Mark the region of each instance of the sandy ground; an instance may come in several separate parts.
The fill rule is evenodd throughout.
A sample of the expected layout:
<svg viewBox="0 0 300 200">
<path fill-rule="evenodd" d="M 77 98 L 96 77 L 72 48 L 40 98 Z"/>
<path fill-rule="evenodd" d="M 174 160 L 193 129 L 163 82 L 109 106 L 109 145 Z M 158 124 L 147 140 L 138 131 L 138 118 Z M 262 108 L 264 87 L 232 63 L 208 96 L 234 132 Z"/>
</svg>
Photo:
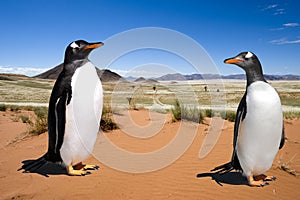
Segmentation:
<svg viewBox="0 0 300 200">
<path fill-rule="evenodd" d="M 49 177 L 34 173 L 24 173 L 16 170 L 21 166 L 21 162 L 28 159 L 37 158 L 47 150 L 47 134 L 16 140 L 28 127 L 23 122 L 12 122 L 14 113 L 0 112 L 0 199 L 128 199 L 238 199 L 242 200 L 251 199 L 299 199 L 300 193 L 300 181 L 299 176 L 293 176 L 282 170 L 277 169 L 278 163 L 288 164 L 290 168 L 300 172 L 300 161 L 299 157 L 300 147 L 300 120 L 289 120 L 285 122 L 287 139 L 285 147 L 278 153 L 271 169 L 265 174 L 276 176 L 277 180 L 262 188 L 254 188 L 247 186 L 244 178 L 238 173 L 233 172 L 221 177 L 212 174 L 199 178 L 197 174 L 208 172 L 214 167 L 230 160 L 232 149 L 233 123 L 225 121 L 220 138 L 210 153 L 202 159 L 199 158 L 199 150 L 208 131 L 210 119 L 206 119 L 206 124 L 197 125 L 192 123 L 185 123 L 184 135 L 177 144 L 179 149 L 183 146 L 186 138 L 191 141 L 191 145 L 186 148 L 178 159 L 167 165 L 164 161 L 176 154 L 175 150 L 166 148 L 179 137 L 178 133 L 184 124 L 180 122 L 172 123 L 167 115 L 149 113 L 143 109 L 142 111 L 131 111 L 129 114 L 131 122 L 134 122 L 137 128 L 137 132 L 130 128 L 130 124 L 122 124 L 121 129 L 106 133 L 100 132 L 96 145 L 96 151 L 84 163 L 100 165 L 100 169 L 87 176 L 73 177 L 66 175 L 64 170 L 56 166 L 46 166 Z M 147 160 L 148 153 L 159 153 L 161 149 L 166 151 L 159 158 Z M 145 163 L 138 163 L 128 155 L 142 155 L 141 159 L 145 159 Z M 127 154 L 119 154 L 112 149 L 106 148 L 109 144 L 113 144 L 115 148 L 121 150 Z M 133 173 L 134 172 L 141 172 L 142 168 L 134 169 L 137 165 L 142 166 L 153 172 Z M 122 123 L 122 116 L 128 118 L 128 116 L 120 115 L 118 120 Z M 159 162 L 163 162 L 160 166 L 155 164 Z M 148 130 L 156 130 L 154 134 Z M 195 136 L 191 131 L 193 130 L 195 131 Z M 140 133 L 141 137 L 136 136 Z M 163 168 L 159 169 L 164 164 Z"/>
</svg>

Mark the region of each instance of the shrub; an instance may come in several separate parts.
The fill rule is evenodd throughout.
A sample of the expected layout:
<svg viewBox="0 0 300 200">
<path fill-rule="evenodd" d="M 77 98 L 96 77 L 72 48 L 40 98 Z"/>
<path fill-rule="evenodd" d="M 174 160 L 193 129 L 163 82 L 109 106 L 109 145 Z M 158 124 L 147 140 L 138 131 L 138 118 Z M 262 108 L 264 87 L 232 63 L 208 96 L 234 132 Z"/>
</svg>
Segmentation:
<svg viewBox="0 0 300 200">
<path fill-rule="evenodd" d="M 116 123 L 112 121 L 112 119 L 107 117 L 103 117 L 102 119 L 101 117 L 100 126 L 101 130 L 103 130 L 105 132 L 116 129 L 118 129 L 118 127 Z"/>
<path fill-rule="evenodd" d="M 32 123 L 27 115 L 20 115 L 20 118 L 23 123 L 29 123 L 27 124 Z"/>
<path fill-rule="evenodd" d="M 231 122 L 234 122 L 236 117 L 236 112 L 234 111 L 222 111 L 220 114 L 222 118 Z"/>
<path fill-rule="evenodd" d="M 15 112 L 19 111 L 20 110 L 21 110 L 20 106 L 15 105 L 11 105 L 9 106 L 10 110 L 10 111 Z"/>
<path fill-rule="evenodd" d="M 178 100 L 177 99 L 174 105 L 174 108 L 171 109 L 172 115 L 172 117 L 173 115 L 172 120 L 175 121 L 181 120 L 181 107 Z"/>
<path fill-rule="evenodd" d="M 39 135 L 47 131 L 48 126 L 47 121 L 47 108 L 45 107 L 36 107 L 35 109 L 34 107 L 34 112 L 36 115 L 36 117 L 35 122 L 33 122 L 29 123 L 30 127 L 29 130 L 29 134 L 32 135 Z"/>
<path fill-rule="evenodd" d="M 284 113 L 283 111 L 283 115 L 284 119 L 296 119 L 300 118 L 300 111 L 285 111 Z"/>
<path fill-rule="evenodd" d="M 173 121 L 177 121 L 182 119 L 195 122 L 197 123 L 201 123 L 203 119 L 203 115 L 200 110 L 200 109 L 196 107 L 182 106 L 180 105 L 178 99 L 175 103 L 174 108 L 170 111 L 172 111 L 173 119 Z"/>
<path fill-rule="evenodd" d="M 213 113 L 212 109 L 206 109 L 205 112 L 205 116 L 211 118 L 214 116 Z"/>
<path fill-rule="evenodd" d="M 182 109 L 181 114 L 182 112 L 182 114 L 181 118 L 189 121 L 192 121 L 197 123 L 201 123 L 203 119 L 203 115 L 200 110 L 199 108 L 195 107 L 191 107 L 183 106 Z"/>
<path fill-rule="evenodd" d="M 106 106 L 104 105 L 102 112 L 101 120 L 100 122 L 100 126 L 101 130 L 103 130 L 105 132 L 116 129 L 118 129 L 118 127 L 116 123 L 111 119 L 112 115 L 112 110 L 110 106 Z"/>
<path fill-rule="evenodd" d="M 226 118 L 225 119 L 231 122 L 234 122 L 236 118 L 236 112 L 234 111 L 227 111 L 226 114 Z"/>
<path fill-rule="evenodd" d="M 5 112 L 7 108 L 8 107 L 4 104 L 0 104 L 0 111 L 4 111 Z"/>
</svg>

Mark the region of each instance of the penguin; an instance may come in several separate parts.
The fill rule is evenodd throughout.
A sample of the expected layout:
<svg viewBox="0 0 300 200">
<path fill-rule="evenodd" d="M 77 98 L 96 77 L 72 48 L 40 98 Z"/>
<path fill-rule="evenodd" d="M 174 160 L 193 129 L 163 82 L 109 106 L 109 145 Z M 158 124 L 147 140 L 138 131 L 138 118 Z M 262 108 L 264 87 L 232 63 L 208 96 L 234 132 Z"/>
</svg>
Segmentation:
<svg viewBox="0 0 300 200">
<path fill-rule="evenodd" d="M 102 42 L 90 43 L 83 40 L 78 40 L 69 44 L 66 48 L 62 72 L 59 75 L 55 83 L 50 97 L 48 111 L 48 150 L 40 159 L 23 162 L 23 166 L 19 170 L 23 169 L 26 172 L 35 172 L 46 164 L 47 162 L 60 163 L 66 168 L 68 175 L 81 176 L 91 173 L 88 171 L 100 168 L 95 165 L 85 165 L 81 162 L 90 155 L 94 147 L 99 129 L 103 105 L 103 91 L 101 82 L 97 74 L 95 66 L 89 61 L 88 56 L 92 50 L 104 45 Z"/>
<path fill-rule="evenodd" d="M 272 176 L 266 176 L 264 173 L 271 168 L 272 164 L 277 153 L 284 145 L 285 139 L 285 134 L 284 130 L 282 109 L 281 102 L 278 94 L 274 88 L 265 80 L 261 64 L 257 56 L 251 52 L 243 52 L 232 58 L 225 59 L 223 63 L 230 64 L 234 64 L 240 67 L 246 72 L 247 82 L 246 91 L 239 104 L 236 115 L 234 127 L 233 150 L 231 161 L 213 169 L 211 171 L 220 174 L 224 174 L 234 170 L 241 172 L 247 178 L 249 186 L 253 186 L 262 187 L 269 184 L 267 181 L 274 181 L 276 178 Z"/>
</svg>

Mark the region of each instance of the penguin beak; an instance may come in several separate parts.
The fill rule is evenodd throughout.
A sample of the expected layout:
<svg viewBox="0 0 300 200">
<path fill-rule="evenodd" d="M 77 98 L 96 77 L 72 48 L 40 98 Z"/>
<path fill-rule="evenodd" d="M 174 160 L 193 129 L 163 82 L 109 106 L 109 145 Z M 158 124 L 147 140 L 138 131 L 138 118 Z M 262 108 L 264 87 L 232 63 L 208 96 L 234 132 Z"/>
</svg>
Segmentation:
<svg viewBox="0 0 300 200">
<path fill-rule="evenodd" d="M 94 49 L 104 45 L 104 43 L 100 42 L 96 43 L 92 43 L 85 47 L 84 50 L 90 49 Z"/>
<path fill-rule="evenodd" d="M 228 58 L 230 59 L 226 59 L 225 58 L 224 63 L 229 64 L 234 64 L 239 63 L 245 61 L 239 58 Z"/>
</svg>

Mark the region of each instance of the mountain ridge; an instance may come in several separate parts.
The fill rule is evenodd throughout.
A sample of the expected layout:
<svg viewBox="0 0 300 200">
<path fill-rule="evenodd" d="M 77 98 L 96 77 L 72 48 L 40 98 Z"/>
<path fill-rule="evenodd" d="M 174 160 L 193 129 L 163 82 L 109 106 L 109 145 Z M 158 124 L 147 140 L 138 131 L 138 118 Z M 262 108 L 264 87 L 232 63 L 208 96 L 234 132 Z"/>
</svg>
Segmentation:
<svg viewBox="0 0 300 200">
<path fill-rule="evenodd" d="M 153 78 L 156 80 L 161 81 L 171 81 L 190 80 L 200 80 L 219 79 L 246 79 L 246 75 L 244 74 L 232 74 L 228 75 L 210 74 L 191 74 L 185 75 L 178 73 L 174 73 L 176 74 L 167 74 L 157 78 Z M 275 75 L 265 74 L 264 77 L 268 80 L 300 80 L 300 75 L 287 74 L 285 75 Z"/>
</svg>

